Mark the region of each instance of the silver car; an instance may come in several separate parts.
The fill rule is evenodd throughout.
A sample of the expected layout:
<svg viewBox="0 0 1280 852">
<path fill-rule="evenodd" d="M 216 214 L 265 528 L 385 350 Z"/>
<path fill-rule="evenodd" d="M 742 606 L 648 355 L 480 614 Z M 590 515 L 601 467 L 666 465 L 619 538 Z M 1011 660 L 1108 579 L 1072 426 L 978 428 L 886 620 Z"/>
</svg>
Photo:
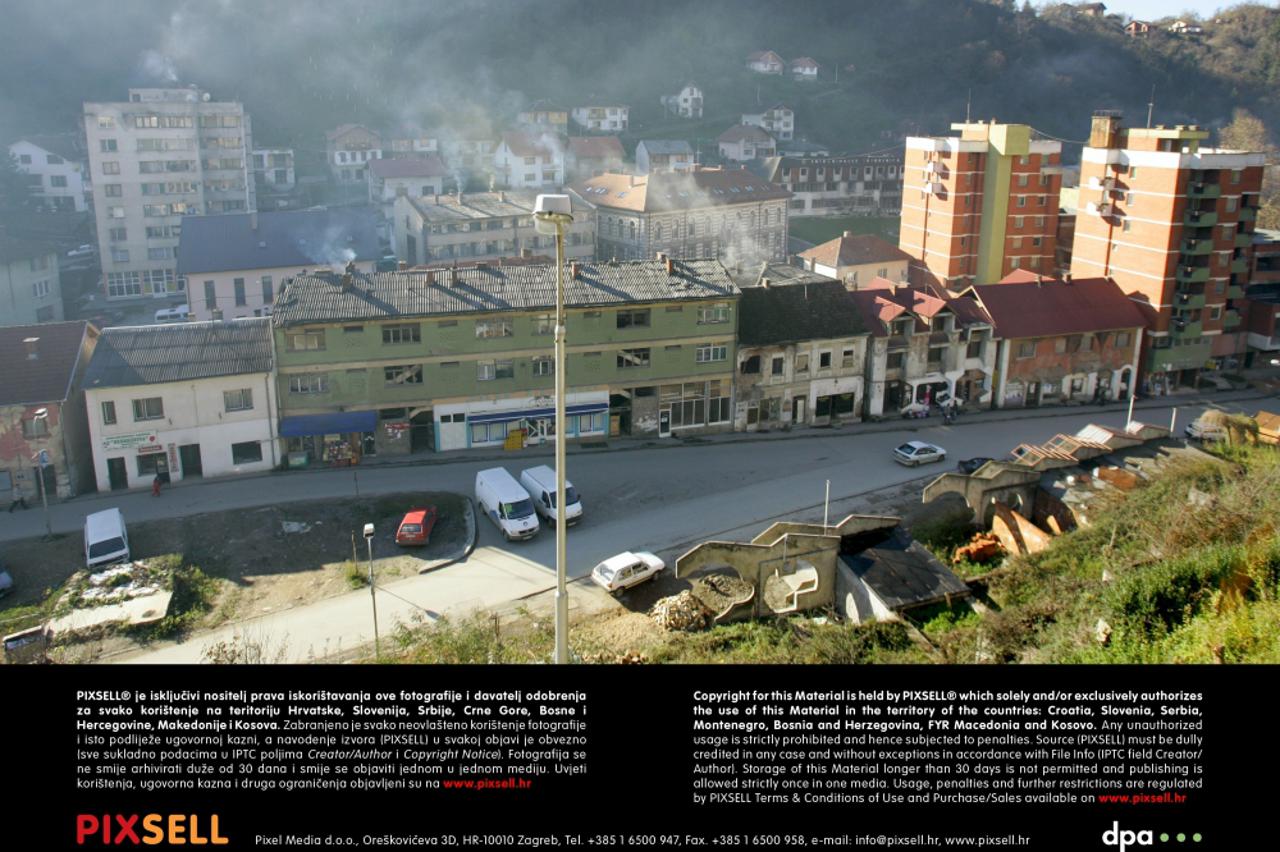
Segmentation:
<svg viewBox="0 0 1280 852">
<path fill-rule="evenodd" d="M 893 452 L 894 460 L 907 466 L 916 466 L 929 463 L 944 461 L 947 452 L 939 446 L 919 441 L 911 441 L 898 446 Z"/>
</svg>

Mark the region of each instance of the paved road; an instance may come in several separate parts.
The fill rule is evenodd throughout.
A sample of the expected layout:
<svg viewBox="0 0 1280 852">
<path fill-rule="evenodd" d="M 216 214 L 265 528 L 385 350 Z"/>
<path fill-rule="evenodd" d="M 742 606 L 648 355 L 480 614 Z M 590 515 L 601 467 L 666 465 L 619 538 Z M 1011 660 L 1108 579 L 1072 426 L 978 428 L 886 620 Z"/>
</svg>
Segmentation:
<svg viewBox="0 0 1280 852">
<path fill-rule="evenodd" d="M 1070 408 L 1049 416 L 993 422 L 974 417 L 949 426 L 936 419 L 903 422 L 887 431 L 857 433 L 821 432 L 778 440 L 728 441 L 571 455 L 567 473 L 583 497 L 585 520 L 569 532 L 569 576 L 582 578 L 596 562 L 623 549 L 649 549 L 661 553 L 679 552 L 691 542 L 759 528 L 768 520 L 821 506 L 827 478 L 835 507 L 848 498 L 919 477 L 932 471 L 903 468 L 890 460 L 891 449 L 909 437 L 936 443 L 948 450 L 947 470 L 957 458 L 1004 455 L 1019 443 L 1044 441 L 1057 432 L 1073 432 L 1091 422 L 1122 426 L 1124 412 Z M 495 462 L 460 459 L 455 463 L 286 474 L 240 480 L 223 480 L 175 489 L 158 499 L 142 493 L 79 500 L 53 507 L 55 530 L 77 531 L 85 512 L 118 504 L 130 520 L 147 520 L 224 509 L 354 494 L 357 481 L 361 494 L 424 489 L 471 493 L 476 471 Z M 479 546 L 467 562 L 385 587 L 400 598 L 378 595 L 382 629 L 422 608 L 440 612 L 493 607 L 552 587 L 554 580 L 554 534 L 548 529 L 530 542 L 506 544 L 489 520 L 479 517 Z M 291 660 L 369 641 L 369 597 L 366 590 L 240 624 L 213 635 L 131 657 L 129 661 L 194 662 L 207 642 L 250 630 L 269 645 L 286 643 Z M 0 540 L 39 532 L 40 512 L 32 511 L 13 516 L 0 514 Z M 1167 426 L 1171 409 L 1151 408 L 1138 412 L 1143 421 Z M 1179 408 L 1179 428 L 1202 410 L 1200 406 Z M 526 456 L 513 453 L 505 462 L 514 471 L 528 462 Z M 1258 404 L 1250 400 L 1242 405 L 1251 412 Z"/>
</svg>

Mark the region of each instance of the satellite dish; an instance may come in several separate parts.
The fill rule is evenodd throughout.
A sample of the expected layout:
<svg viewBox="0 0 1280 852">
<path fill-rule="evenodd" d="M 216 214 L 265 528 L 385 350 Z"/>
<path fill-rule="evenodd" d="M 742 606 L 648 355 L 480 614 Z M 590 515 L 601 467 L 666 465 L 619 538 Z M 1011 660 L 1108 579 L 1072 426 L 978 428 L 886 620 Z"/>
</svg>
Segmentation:
<svg viewBox="0 0 1280 852">
<path fill-rule="evenodd" d="M 204 102 L 210 102 L 210 94 L 206 92 L 202 94 L 201 100 Z"/>
</svg>

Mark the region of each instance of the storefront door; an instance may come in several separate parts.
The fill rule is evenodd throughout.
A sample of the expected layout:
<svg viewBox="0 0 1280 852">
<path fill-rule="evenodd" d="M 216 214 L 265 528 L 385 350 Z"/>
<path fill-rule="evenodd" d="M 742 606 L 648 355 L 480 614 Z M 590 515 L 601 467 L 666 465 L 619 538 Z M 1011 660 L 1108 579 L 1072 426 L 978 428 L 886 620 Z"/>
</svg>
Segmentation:
<svg viewBox="0 0 1280 852">
<path fill-rule="evenodd" d="M 202 477 L 202 461 L 199 443 L 189 445 L 182 445 L 178 447 L 182 475 L 184 479 Z"/>
<path fill-rule="evenodd" d="M 670 435 L 671 431 L 671 412 L 669 408 L 662 408 L 659 413 L 659 427 L 658 432 L 660 437 L 666 437 Z"/>
<path fill-rule="evenodd" d="M 111 490 L 123 490 L 128 488 L 128 480 L 126 462 L 124 457 L 113 457 L 107 459 L 109 481 Z"/>
</svg>

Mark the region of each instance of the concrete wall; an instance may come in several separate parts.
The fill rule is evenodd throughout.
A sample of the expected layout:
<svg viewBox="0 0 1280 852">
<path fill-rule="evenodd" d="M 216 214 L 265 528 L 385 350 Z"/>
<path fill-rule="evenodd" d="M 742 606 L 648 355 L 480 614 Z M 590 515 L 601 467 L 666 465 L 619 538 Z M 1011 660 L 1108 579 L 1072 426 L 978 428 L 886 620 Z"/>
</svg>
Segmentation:
<svg viewBox="0 0 1280 852">
<path fill-rule="evenodd" d="M 214 307 L 221 310 L 223 319 L 243 318 L 268 315 L 286 280 L 307 270 L 323 270 L 329 267 L 323 263 L 314 263 L 304 266 L 281 267 L 188 274 L 188 306 L 195 321 L 211 321 Z M 235 279 L 244 279 L 245 304 L 235 304 Z M 272 303 L 265 302 L 262 280 L 265 275 L 271 277 Z M 355 266 L 360 272 L 373 273 L 375 261 L 358 261 Z M 206 295 L 206 282 L 214 282 L 215 304 L 210 305 Z"/>
<path fill-rule="evenodd" d="M 860 624 L 875 621 L 894 620 L 898 617 L 876 594 L 870 587 L 854 574 L 848 566 L 837 560 L 836 567 L 836 591 L 835 606 L 837 613 L 853 624 Z"/>
<path fill-rule="evenodd" d="M 32 325 L 44 322 L 62 321 L 64 312 L 57 253 L 51 252 L 38 257 L 18 259 L 0 265 L 0 325 Z"/>
</svg>

